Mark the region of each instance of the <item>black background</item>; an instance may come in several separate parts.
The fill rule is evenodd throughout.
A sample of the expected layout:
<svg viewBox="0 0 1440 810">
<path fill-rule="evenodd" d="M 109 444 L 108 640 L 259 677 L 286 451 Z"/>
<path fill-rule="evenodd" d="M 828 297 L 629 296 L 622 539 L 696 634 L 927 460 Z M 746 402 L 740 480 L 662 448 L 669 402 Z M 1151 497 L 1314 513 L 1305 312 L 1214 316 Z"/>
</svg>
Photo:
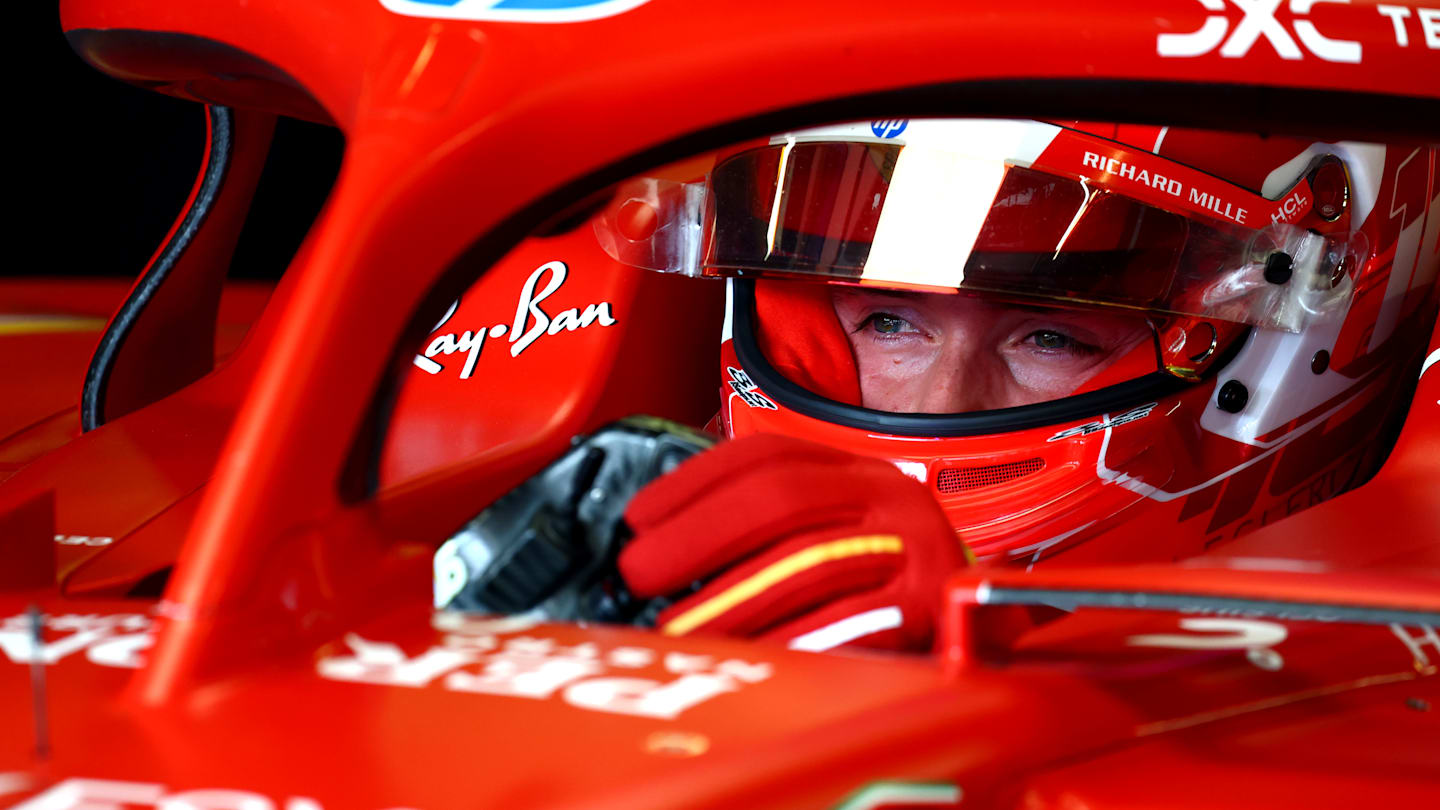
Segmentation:
<svg viewBox="0 0 1440 810">
<path fill-rule="evenodd" d="M 23 23 L 28 44 L 21 52 L 35 103 L 21 102 L 8 127 L 21 147 L 12 151 L 11 188 L 16 212 L 9 259 L 0 263 L 0 274 L 11 276 L 137 276 L 175 219 L 195 180 L 204 144 L 204 112 L 200 105 L 127 85 L 89 67 L 70 49 L 61 28 L 56 3 Z M 274 279 L 280 275 L 318 211 L 338 171 L 344 140 L 335 129 L 282 118 L 229 274 L 234 278 Z"/>
</svg>

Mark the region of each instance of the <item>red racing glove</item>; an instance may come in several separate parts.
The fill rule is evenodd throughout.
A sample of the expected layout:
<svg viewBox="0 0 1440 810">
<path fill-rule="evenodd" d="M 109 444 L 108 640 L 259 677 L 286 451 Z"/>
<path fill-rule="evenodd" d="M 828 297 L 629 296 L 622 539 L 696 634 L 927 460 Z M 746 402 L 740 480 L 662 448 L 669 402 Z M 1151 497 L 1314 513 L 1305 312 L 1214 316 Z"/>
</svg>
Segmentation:
<svg viewBox="0 0 1440 810">
<path fill-rule="evenodd" d="M 728 442 L 693 457 L 637 494 L 624 515 L 636 535 L 619 557 L 620 574 L 636 596 L 652 598 L 674 593 L 700 580 L 705 586 L 658 614 L 657 628 L 666 634 L 721 633 L 781 641 L 796 649 L 819 651 L 846 645 L 914 651 L 931 650 L 946 578 L 971 559 L 942 510 L 926 489 L 887 462 L 788 437 L 760 435 Z"/>
</svg>

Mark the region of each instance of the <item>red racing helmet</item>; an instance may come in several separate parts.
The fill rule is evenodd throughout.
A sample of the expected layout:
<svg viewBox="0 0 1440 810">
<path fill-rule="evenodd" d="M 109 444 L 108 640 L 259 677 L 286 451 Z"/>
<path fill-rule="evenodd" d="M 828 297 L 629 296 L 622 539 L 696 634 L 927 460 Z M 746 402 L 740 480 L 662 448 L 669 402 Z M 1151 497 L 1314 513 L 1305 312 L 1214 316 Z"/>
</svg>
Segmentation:
<svg viewBox="0 0 1440 810">
<path fill-rule="evenodd" d="M 1108 560 L 1184 557 L 1363 482 L 1383 458 L 1434 321 L 1437 299 L 1436 154 L 1428 147 L 1309 140 L 1138 125 L 971 119 L 862 121 L 788 133 L 720 153 L 701 178 L 663 172 L 625 184 L 595 223 L 606 252 L 631 266 L 729 279 L 719 424 L 727 436 L 783 433 L 886 459 L 931 488 L 963 540 L 982 558 L 1031 561 L 1069 549 L 1071 560 L 1097 554 Z"/>
</svg>

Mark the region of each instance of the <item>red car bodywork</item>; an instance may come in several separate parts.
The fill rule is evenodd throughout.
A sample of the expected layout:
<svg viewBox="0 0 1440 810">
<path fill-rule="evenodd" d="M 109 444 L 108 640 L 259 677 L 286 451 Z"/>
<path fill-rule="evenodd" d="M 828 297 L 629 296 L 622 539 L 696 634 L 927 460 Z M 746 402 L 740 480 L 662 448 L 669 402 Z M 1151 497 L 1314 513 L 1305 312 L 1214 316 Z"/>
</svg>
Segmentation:
<svg viewBox="0 0 1440 810">
<path fill-rule="evenodd" d="M 1440 794 L 1440 582 L 1440 464 L 1440 370 L 1424 374 L 1396 449 L 1375 480 L 1181 564 L 1023 572 L 974 569 L 953 580 L 939 660 L 809 654 L 721 638 L 669 638 L 629 628 L 484 622 L 432 614 L 429 555 L 451 531 L 562 451 L 574 435 L 642 410 L 698 425 L 713 412 L 713 331 L 721 312 L 715 290 L 644 273 L 578 271 L 601 261 L 570 242 L 524 237 L 609 183 L 660 162 L 795 124 L 865 116 L 975 113 L 1182 119 L 1219 126 L 1245 116 L 1356 137 L 1398 131 L 1435 140 L 1440 11 L 1343 3 L 1119 2 L 1099 11 L 1047 0 L 1020 9 L 971 3 L 729 3 L 723 9 L 659 0 L 586 23 L 471 22 L 396 15 L 375 2 L 165 4 L 146 0 L 65 0 L 61 20 L 80 54 L 111 74 L 181 96 L 235 107 L 235 174 L 257 171 L 275 112 L 336 124 L 347 134 L 346 163 L 325 211 L 243 341 L 190 347 L 187 361 L 159 369 L 155 351 L 258 313 L 264 292 L 223 302 L 217 266 L 249 196 L 230 184 L 167 283 L 118 354 L 99 423 L 81 435 L 74 402 L 97 331 L 70 332 L 69 363 L 25 405 L 6 403 L 0 491 L 4 736 L 0 744 L 0 801 L 28 808 L 133 806 L 247 808 L 1023 806 L 1027 808 L 1419 805 Z M 442 309 L 491 263 L 464 310 L 478 324 L 508 322 L 532 272 L 561 252 L 576 269 L 546 303 L 549 314 L 609 302 L 615 321 L 546 336 L 521 354 L 478 350 L 484 390 L 458 386 L 464 352 L 430 354 L 449 373 L 420 378 L 412 352 Z M 33 301 L 10 311 L 103 318 L 125 293 L 96 289 L 92 303 L 15 286 Z M 1221 30 L 1210 50 L 1183 57 L 1158 53 L 1158 36 Z M 1032 628 L 1025 603 L 1081 602 L 1072 616 Z M 25 376 L 38 336 L 11 334 L 4 359 Z M 185 306 L 214 299 L 216 316 L 193 319 Z M 37 646 L 29 606 L 44 612 Z"/>
</svg>

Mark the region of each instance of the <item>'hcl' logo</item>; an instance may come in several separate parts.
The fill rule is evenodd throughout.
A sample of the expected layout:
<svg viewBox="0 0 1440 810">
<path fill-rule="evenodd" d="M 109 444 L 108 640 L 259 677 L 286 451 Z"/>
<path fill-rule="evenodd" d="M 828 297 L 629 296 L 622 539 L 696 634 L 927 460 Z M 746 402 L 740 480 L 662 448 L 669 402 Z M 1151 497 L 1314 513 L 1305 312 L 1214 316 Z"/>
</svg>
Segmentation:
<svg viewBox="0 0 1440 810">
<path fill-rule="evenodd" d="M 414 17 L 535 23 L 563 23 L 580 22 L 612 16 L 631 10 L 650 0 L 379 0 L 382 6 L 394 13 Z"/>
<path fill-rule="evenodd" d="M 1191 57 L 1207 54 L 1218 46 L 1220 55 L 1227 58 L 1243 58 L 1261 37 L 1266 38 L 1283 60 L 1301 60 L 1303 54 L 1294 37 L 1312 54 L 1327 62 L 1360 63 L 1362 53 L 1361 44 L 1353 41 L 1328 38 L 1321 34 L 1312 21 L 1297 18 L 1290 22 L 1295 36 L 1274 16 L 1283 0 L 1228 0 L 1245 14 L 1232 31 L 1229 19 L 1222 14 L 1211 14 L 1197 31 L 1181 34 L 1160 34 L 1157 38 L 1157 52 L 1162 57 Z M 1317 4 L 1323 2 L 1348 4 L 1350 0 L 1289 0 L 1289 9 L 1293 15 L 1306 15 Z M 1198 0 L 1210 12 L 1224 12 L 1226 0 Z"/>
</svg>

